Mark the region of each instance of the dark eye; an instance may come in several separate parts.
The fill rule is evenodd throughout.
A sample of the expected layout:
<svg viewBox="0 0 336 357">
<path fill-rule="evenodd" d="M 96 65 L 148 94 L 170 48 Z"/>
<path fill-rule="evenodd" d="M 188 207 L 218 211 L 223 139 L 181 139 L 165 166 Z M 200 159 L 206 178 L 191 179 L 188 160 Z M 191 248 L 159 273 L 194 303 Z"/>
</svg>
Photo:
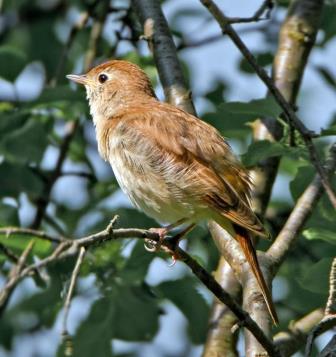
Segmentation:
<svg viewBox="0 0 336 357">
<path fill-rule="evenodd" d="M 103 83 L 107 81 L 108 80 L 108 76 L 107 75 L 103 73 L 104 74 L 100 74 L 98 77 L 98 81 L 101 83 Z"/>
</svg>

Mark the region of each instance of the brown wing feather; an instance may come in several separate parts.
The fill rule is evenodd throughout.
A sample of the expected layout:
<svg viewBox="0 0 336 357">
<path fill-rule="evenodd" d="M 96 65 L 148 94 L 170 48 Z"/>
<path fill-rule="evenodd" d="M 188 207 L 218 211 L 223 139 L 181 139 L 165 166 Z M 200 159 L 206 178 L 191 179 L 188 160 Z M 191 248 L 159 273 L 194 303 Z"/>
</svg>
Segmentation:
<svg viewBox="0 0 336 357">
<path fill-rule="evenodd" d="M 195 187 L 201 199 L 209 208 L 226 217 L 241 226 L 259 235 L 267 236 L 262 225 L 250 207 L 250 192 L 251 182 L 247 173 L 233 154 L 229 146 L 216 129 L 195 117 L 167 104 L 155 102 L 156 106 L 155 111 L 143 104 L 140 111 L 138 107 L 132 109 L 128 108 L 127 113 L 111 120 L 114 127 L 119 119 L 125 125 L 141 133 L 150 141 L 154 141 L 156 146 L 161 148 L 162 152 L 174 158 L 180 164 L 192 166 L 194 171 L 190 178 L 195 181 Z"/>
</svg>

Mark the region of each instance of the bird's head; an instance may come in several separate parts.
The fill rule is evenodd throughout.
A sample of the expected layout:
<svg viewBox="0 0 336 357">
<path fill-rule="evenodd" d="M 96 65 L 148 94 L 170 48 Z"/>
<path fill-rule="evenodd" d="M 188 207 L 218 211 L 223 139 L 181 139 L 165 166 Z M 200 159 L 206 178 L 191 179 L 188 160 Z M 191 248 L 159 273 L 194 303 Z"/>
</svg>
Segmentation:
<svg viewBox="0 0 336 357">
<path fill-rule="evenodd" d="M 136 65 L 126 61 L 120 60 L 112 60 L 93 68 L 85 74 L 81 75 L 76 75 L 72 74 L 65 76 L 69 79 L 85 86 L 90 107 L 90 112 L 96 125 L 101 118 L 111 118 L 126 107 L 132 105 L 132 102 L 155 97 L 153 89 L 149 79 L 145 72 Z"/>
</svg>

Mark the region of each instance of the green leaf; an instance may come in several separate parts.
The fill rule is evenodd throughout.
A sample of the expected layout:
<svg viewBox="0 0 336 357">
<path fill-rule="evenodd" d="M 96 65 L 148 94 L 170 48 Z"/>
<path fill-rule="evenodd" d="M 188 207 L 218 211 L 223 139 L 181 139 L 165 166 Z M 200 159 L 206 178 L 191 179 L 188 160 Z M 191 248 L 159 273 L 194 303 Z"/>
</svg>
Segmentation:
<svg viewBox="0 0 336 357">
<path fill-rule="evenodd" d="M 263 99 L 253 100 L 249 102 L 229 102 L 221 104 L 218 108 L 216 113 L 208 113 L 203 116 L 203 119 L 216 127 L 220 131 L 229 136 L 233 136 L 245 138 L 246 132 L 250 130 L 247 123 L 261 117 L 270 116 L 276 118 L 281 113 L 281 109 L 272 97 L 270 97 Z"/>
<path fill-rule="evenodd" d="M 19 224 L 18 212 L 18 208 L 4 203 L 0 203 L 0 226 L 18 226 Z"/>
<path fill-rule="evenodd" d="M 336 245 L 336 232 L 331 230 L 320 228 L 310 228 L 303 231 L 303 236 L 309 240 L 323 240 L 329 243 Z"/>
<path fill-rule="evenodd" d="M 305 289 L 312 292 L 327 295 L 329 287 L 329 276 L 331 265 L 333 258 L 324 258 L 315 264 L 306 267 L 305 272 L 302 277 L 298 279 L 301 286 Z"/>
<path fill-rule="evenodd" d="M 315 173 L 315 171 L 312 166 L 308 165 L 310 166 L 303 166 L 298 168 L 297 173 L 295 177 L 290 183 L 290 188 L 291 194 L 294 200 L 296 201 L 304 191 L 307 186 L 309 185 L 313 178 Z"/>
<path fill-rule="evenodd" d="M 280 156 L 285 155 L 289 155 L 297 159 L 301 157 L 305 157 L 305 152 L 306 152 L 304 147 L 290 147 L 283 144 L 279 142 L 271 142 L 267 140 L 262 140 L 251 143 L 246 153 L 242 155 L 242 161 L 244 165 L 248 167 L 255 166 L 259 162 L 266 159 L 266 158 Z"/>
<path fill-rule="evenodd" d="M 250 116 L 255 117 L 260 117 L 267 116 L 276 117 L 281 114 L 282 110 L 279 106 L 276 101 L 273 97 L 268 97 L 266 98 L 253 100 L 249 102 L 231 102 L 225 103 L 220 106 L 220 110 L 223 110 L 231 113 Z"/>
<path fill-rule="evenodd" d="M 260 53 L 255 55 L 258 65 L 264 67 L 273 63 L 273 55 L 269 52 L 263 52 L 265 53 Z M 255 70 L 253 68 L 248 62 L 245 58 L 242 58 L 239 64 L 239 66 L 240 70 L 250 74 L 255 74 Z"/>
<path fill-rule="evenodd" d="M 17 234 L 12 234 L 8 236 L 0 234 L 0 242 L 6 246 L 19 253 L 20 254 L 27 246 L 28 242 L 32 239 L 36 240 L 35 241 L 32 251 L 31 255 L 36 255 L 40 257 L 44 257 L 51 252 L 52 245 L 51 242 L 37 238 L 24 236 Z"/>
<path fill-rule="evenodd" d="M 155 255 L 146 251 L 144 247 L 144 243 L 142 240 L 138 240 L 135 245 L 130 256 L 127 261 L 124 268 L 120 274 L 122 279 L 126 281 L 131 282 L 129 281 L 139 282 L 143 281 L 147 273 L 149 266 L 153 259 L 154 259 Z"/>
<path fill-rule="evenodd" d="M 34 197 L 38 197 L 42 191 L 43 186 L 42 181 L 27 167 L 22 165 L 14 164 L 16 165 L 6 162 L 0 163 L 0 197 L 7 197 L 5 196 L 17 197 L 20 192 L 26 192 L 30 196 Z"/>
<path fill-rule="evenodd" d="M 59 87 L 52 88 L 48 88 L 43 90 L 40 96 L 37 100 L 32 103 L 35 104 L 45 104 L 57 102 L 61 101 L 72 102 L 81 102 L 85 103 L 85 95 L 83 91 L 76 91 L 72 90 L 69 86 L 57 86 Z"/>
<path fill-rule="evenodd" d="M 320 65 L 319 66 L 315 66 L 315 68 L 329 85 L 334 88 L 336 88 L 336 79 L 331 72 L 326 66 Z"/>
<path fill-rule="evenodd" d="M 195 284 L 195 280 L 188 278 L 183 278 L 178 280 L 164 282 L 158 285 L 155 290 L 160 292 L 163 296 L 171 301 L 178 307 L 188 320 L 188 330 L 191 340 L 196 344 L 203 343 L 205 339 L 209 314 L 209 308 L 204 299 L 197 290 Z"/>
<path fill-rule="evenodd" d="M 155 335 L 158 330 L 158 322 L 159 310 L 153 297 L 145 290 L 139 286 L 129 286 L 118 284 L 114 284 L 109 288 L 110 292 L 108 296 L 104 296 L 95 302 L 88 317 L 79 328 L 74 340 L 74 357 L 90 357 L 94 355 L 101 356 L 112 356 L 111 347 L 111 342 L 112 338 L 116 338 L 128 341 L 148 341 Z"/>
<path fill-rule="evenodd" d="M 29 115 L 29 113 L 25 110 L 14 110 L 10 111 L 2 112 L 0 114 L 0 139 L 1 137 L 0 143 L 5 137 L 6 133 L 10 132 L 13 130 L 20 128 L 24 124 L 27 119 Z"/>
<path fill-rule="evenodd" d="M 26 64 L 27 60 L 26 55 L 15 47 L 7 46 L 2 46 L 0 49 L 0 77 L 11 82 L 15 80 L 16 78 L 24 68 Z"/>
<path fill-rule="evenodd" d="M 0 143 L 0 154 L 4 155 L 8 161 L 23 163 L 30 162 L 39 163 L 43 156 L 45 148 L 47 147 L 48 141 L 47 136 L 49 124 L 39 122 L 39 121 L 32 119 L 28 121 L 21 127 L 7 134 Z"/>
<path fill-rule="evenodd" d="M 223 103 L 224 97 L 224 93 L 227 88 L 227 85 L 223 82 L 218 82 L 212 90 L 206 94 L 206 98 L 216 105 L 218 105 L 221 103 Z"/>
</svg>

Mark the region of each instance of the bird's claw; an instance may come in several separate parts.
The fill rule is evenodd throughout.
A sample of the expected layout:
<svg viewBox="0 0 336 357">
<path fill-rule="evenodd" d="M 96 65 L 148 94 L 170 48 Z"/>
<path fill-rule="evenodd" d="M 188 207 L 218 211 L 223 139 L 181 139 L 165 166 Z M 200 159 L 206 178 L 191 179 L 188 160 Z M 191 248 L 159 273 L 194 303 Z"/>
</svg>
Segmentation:
<svg viewBox="0 0 336 357">
<path fill-rule="evenodd" d="M 145 243 L 144 245 L 145 249 L 149 252 L 155 252 L 159 251 L 161 247 L 161 243 L 150 239 L 145 239 Z"/>
</svg>

